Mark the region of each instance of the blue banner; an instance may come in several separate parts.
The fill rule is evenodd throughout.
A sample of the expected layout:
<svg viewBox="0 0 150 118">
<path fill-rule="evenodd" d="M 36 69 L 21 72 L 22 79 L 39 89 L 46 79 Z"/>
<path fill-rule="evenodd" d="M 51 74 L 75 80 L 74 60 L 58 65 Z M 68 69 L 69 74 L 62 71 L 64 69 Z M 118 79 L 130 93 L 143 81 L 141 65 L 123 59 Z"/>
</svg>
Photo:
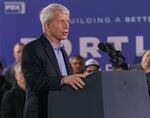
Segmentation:
<svg viewBox="0 0 150 118">
<path fill-rule="evenodd" d="M 90 58 L 94 58 L 99 61 L 102 70 L 107 70 L 111 69 L 108 55 L 99 50 L 97 46 L 98 42 L 108 42 L 113 44 L 117 50 L 121 50 L 124 55 L 127 59 L 126 62 L 130 64 L 138 63 L 141 56 L 145 49 L 150 48 L 150 6 L 149 8 L 150 1 L 144 0 L 140 1 L 134 0 L 117 0 L 113 1 L 103 0 L 91 0 L 87 1 L 79 0 L 72 1 L 66 0 L 27 0 L 1 0 L 0 3 L 0 56 L 5 66 L 6 66 L 14 62 L 13 53 L 13 47 L 17 41 L 21 41 L 26 43 L 39 37 L 42 31 L 41 24 L 39 18 L 39 11 L 44 7 L 49 4 L 54 2 L 62 4 L 66 6 L 71 12 L 70 27 L 70 31 L 68 39 L 64 43 L 67 50 L 68 55 L 71 56 L 79 54 L 85 58 L 85 60 Z"/>
</svg>

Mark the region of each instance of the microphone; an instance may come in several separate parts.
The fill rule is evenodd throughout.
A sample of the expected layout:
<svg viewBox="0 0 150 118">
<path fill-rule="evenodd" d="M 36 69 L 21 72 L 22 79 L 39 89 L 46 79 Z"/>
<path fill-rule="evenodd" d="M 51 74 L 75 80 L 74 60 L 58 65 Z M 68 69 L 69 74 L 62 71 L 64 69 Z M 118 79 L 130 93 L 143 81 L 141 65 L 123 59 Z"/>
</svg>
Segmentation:
<svg viewBox="0 0 150 118">
<path fill-rule="evenodd" d="M 109 43 L 104 44 L 106 45 L 106 48 L 107 46 L 110 50 L 114 50 L 115 52 L 115 50 L 114 46 Z"/>
<path fill-rule="evenodd" d="M 105 44 L 101 42 L 101 43 L 98 44 L 98 48 L 104 52 L 108 52 L 106 51 L 106 47 Z"/>
<path fill-rule="evenodd" d="M 120 50 L 116 50 L 113 45 L 112 45 L 109 43 L 104 44 L 104 43 L 101 42 L 97 45 L 99 49 L 106 53 L 107 53 L 110 58 L 109 61 L 111 62 L 113 67 L 118 68 L 122 68 L 123 70 L 127 70 L 128 68 L 128 66 L 126 62 L 125 63 L 125 58 Z"/>
<path fill-rule="evenodd" d="M 108 53 L 108 55 L 115 55 L 116 54 L 116 50 L 115 49 L 112 45 L 108 43 L 105 44 L 101 42 L 98 44 L 98 48 L 104 52 Z"/>
</svg>

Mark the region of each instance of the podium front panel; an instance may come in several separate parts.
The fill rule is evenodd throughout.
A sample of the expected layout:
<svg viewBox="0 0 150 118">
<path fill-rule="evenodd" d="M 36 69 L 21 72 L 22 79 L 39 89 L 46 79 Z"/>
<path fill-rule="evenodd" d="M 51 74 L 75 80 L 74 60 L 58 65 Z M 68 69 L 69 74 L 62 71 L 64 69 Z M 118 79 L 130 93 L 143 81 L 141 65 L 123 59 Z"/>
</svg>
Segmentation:
<svg viewBox="0 0 150 118">
<path fill-rule="evenodd" d="M 104 103 L 102 101 L 103 97 L 98 93 L 101 93 L 102 89 L 98 88 L 99 85 L 102 86 L 97 80 L 98 80 L 95 74 L 90 76 L 89 75 L 87 83 L 90 83 L 83 89 L 78 91 L 72 90 L 72 89 L 68 87 L 62 89 L 64 90 L 60 91 L 51 91 L 49 94 L 49 99 L 48 103 L 49 109 L 48 114 L 49 118 L 101 118 L 99 117 L 103 118 L 104 116 L 103 105 L 100 105 Z M 100 72 L 98 75 L 100 76 Z"/>
<path fill-rule="evenodd" d="M 51 91 L 49 92 L 48 111 L 48 118 L 150 118 L 150 103 L 149 98 L 146 78 L 144 73 L 140 71 L 134 72 L 125 71 L 123 72 L 117 71 L 115 72 L 98 72 L 93 74 L 89 76 L 85 79 L 86 84 L 85 88 L 78 91 L 73 90 L 68 87 L 64 88 L 60 91 Z"/>
<path fill-rule="evenodd" d="M 117 72 L 104 72 L 102 73 L 103 91 L 103 97 L 105 118 L 150 118 L 150 105 L 148 91 L 147 83 L 145 75 L 142 71 L 125 72 L 121 72 L 115 71 Z"/>
</svg>

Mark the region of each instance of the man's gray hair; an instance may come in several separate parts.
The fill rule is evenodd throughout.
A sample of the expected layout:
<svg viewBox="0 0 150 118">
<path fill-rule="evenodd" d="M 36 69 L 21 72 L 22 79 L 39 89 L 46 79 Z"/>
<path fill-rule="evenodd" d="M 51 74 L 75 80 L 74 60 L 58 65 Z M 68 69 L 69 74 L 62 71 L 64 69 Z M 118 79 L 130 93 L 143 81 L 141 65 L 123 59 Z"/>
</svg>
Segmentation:
<svg viewBox="0 0 150 118">
<path fill-rule="evenodd" d="M 54 16 L 54 13 L 57 11 L 62 11 L 68 13 L 66 14 L 70 14 L 70 12 L 66 7 L 62 5 L 57 3 L 52 3 L 54 4 L 50 4 L 41 10 L 40 15 L 40 20 L 42 24 L 42 26 L 45 22 L 49 22 L 49 24 L 52 20 Z"/>
</svg>

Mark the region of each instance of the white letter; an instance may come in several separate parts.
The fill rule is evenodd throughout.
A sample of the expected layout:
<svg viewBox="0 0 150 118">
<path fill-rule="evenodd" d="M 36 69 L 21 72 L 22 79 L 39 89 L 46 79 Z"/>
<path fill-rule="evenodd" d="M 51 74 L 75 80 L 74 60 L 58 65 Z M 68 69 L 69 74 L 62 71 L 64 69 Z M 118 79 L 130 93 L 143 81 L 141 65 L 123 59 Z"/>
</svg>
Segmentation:
<svg viewBox="0 0 150 118">
<path fill-rule="evenodd" d="M 71 54 L 72 50 L 72 45 L 70 41 L 71 40 L 65 39 L 67 40 L 63 40 L 61 41 L 64 45 L 65 50 L 68 56 Z"/>
<path fill-rule="evenodd" d="M 98 53 L 98 49 L 99 50 L 97 46 L 100 41 L 99 42 L 98 38 L 92 37 L 82 37 L 78 40 L 80 40 L 80 55 L 84 57 L 85 59 L 88 55 L 88 53 L 92 55 L 93 57 L 98 58 L 96 57 L 100 57 L 102 56 Z"/>
<path fill-rule="evenodd" d="M 26 44 L 36 39 L 37 38 L 33 38 L 29 37 L 31 38 L 21 38 L 20 41 L 21 42 L 25 44 Z"/>
<path fill-rule="evenodd" d="M 121 23 L 121 21 L 120 17 L 116 17 L 115 20 L 116 23 Z"/>
<path fill-rule="evenodd" d="M 112 43 L 113 43 L 115 48 L 118 50 L 122 51 L 122 43 L 128 43 L 128 37 L 126 36 L 111 36 L 107 38 L 107 42 Z"/>
<path fill-rule="evenodd" d="M 112 64 L 106 64 L 105 66 L 105 70 L 108 71 L 112 71 Z"/>
<path fill-rule="evenodd" d="M 142 56 L 145 51 L 144 48 L 144 41 L 143 36 L 136 36 L 136 43 L 135 41 L 136 45 L 136 56 Z"/>
</svg>

